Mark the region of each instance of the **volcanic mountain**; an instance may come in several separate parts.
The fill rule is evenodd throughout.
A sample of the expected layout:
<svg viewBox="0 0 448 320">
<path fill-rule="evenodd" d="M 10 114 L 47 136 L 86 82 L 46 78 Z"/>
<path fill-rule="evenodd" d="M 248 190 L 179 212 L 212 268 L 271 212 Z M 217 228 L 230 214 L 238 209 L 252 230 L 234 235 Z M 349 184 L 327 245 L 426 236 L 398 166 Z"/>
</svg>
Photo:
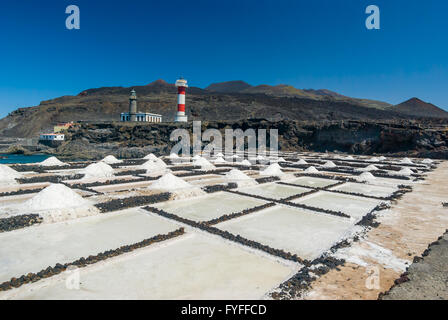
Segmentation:
<svg viewBox="0 0 448 320">
<path fill-rule="evenodd" d="M 442 109 L 430 103 L 425 102 L 417 98 L 412 98 L 408 100 L 393 107 L 392 109 L 399 112 L 403 114 L 414 116 L 423 117 L 437 117 L 446 118 L 448 117 L 448 113 Z"/>
<path fill-rule="evenodd" d="M 419 117 L 447 117 L 447 112 L 417 99 L 412 99 L 402 104 L 395 106 L 380 101 L 352 98 L 324 89 L 298 89 L 288 85 L 263 85 L 253 86 L 243 81 L 228 81 L 230 82 L 214 83 L 204 89 L 192 86 L 188 88 L 186 97 L 187 111 L 190 120 L 212 121 L 217 120 L 234 121 L 252 119 L 265 119 L 270 121 L 291 120 L 314 121 L 341 120 L 374 120 L 407 119 Z M 173 121 L 177 109 L 176 86 L 163 80 L 157 80 L 146 85 L 129 87 L 106 87 L 85 90 L 75 96 L 65 96 L 41 102 L 39 106 L 17 109 L 0 121 L 0 137 L 36 137 L 39 133 L 52 131 L 53 125 L 59 122 L 78 121 L 90 122 L 119 121 L 121 112 L 127 112 L 130 89 L 136 89 L 138 100 L 138 111 L 157 113 L 163 115 L 163 121 Z"/>
</svg>

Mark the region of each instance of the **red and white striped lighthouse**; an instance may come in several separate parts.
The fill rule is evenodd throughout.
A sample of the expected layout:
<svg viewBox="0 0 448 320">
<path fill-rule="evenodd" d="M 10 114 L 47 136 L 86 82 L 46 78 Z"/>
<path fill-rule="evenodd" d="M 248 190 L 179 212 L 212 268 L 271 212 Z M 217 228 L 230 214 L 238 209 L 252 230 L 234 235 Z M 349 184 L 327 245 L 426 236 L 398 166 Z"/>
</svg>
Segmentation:
<svg viewBox="0 0 448 320">
<path fill-rule="evenodd" d="M 175 84 L 178 89 L 178 110 L 175 119 L 176 122 L 187 122 L 187 117 L 185 113 L 185 97 L 187 85 L 187 81 L 182 78 L 177 80 Z"/>
</svg>

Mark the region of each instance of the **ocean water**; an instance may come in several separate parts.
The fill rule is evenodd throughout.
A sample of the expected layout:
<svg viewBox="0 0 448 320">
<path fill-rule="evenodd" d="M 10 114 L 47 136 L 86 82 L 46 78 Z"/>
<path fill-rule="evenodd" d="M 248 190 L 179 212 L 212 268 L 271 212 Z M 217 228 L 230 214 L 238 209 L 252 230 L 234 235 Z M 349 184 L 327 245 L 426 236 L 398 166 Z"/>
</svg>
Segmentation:
<svg viewBox="0 0 448 320">
<path fill-rule="evenodd" d="M 5 154 L 0 154 L 0 164 L 4 164 L 25 163 L 34 163 L 41 162 L 50 157 L 52 155 L 43 155 L 45 154 L 39 155 L 40 154 L 32 155 L 25 155 Z"/>
</svg>

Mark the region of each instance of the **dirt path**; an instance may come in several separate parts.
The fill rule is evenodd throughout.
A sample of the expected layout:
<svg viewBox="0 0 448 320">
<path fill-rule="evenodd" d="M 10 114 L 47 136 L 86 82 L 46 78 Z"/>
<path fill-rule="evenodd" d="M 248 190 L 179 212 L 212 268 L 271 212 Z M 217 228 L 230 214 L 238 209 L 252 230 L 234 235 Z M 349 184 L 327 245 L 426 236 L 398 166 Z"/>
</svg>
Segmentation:
<svg viewBox="0 0 448 320">
<path fill-rule="evenodd" d="M 345 253 L 350 259 L 339 271 L 333 270 L 313 283 L 312 288 L 304 298 L 309 299 L 377 299 L 379 293 L 388 291 L 395 281 L 412 262 L 414 256 L 420 256 L 427 247 L 431 243 L 444 233 L 448 227 L 448 209 L 442 206 L 442 202 L 448 202 L 448 162 L 443 162 L 437 169 L 430 173 L 423 183 L 415 185 L 413 192 L 407 194 L 382 216 L 377 219 L 381 224 L 378 228 L 371 230 L 365 238 L 354 243 Z M 448 254 L 444 251 L 435 250 L 433 254 L 441 256 L 435 259 L 432 267 L 438 271 L 447 269 L 440 269 L 448 260 Z M 445 287 L 445 298 L 446 294 L 447 281 L 435 275 L 431 279 L 433 288 Z M 408 296 L 417 299 L 424 298 L 417 289 L 412 289 Z M 397 288 L 391 296 L 399 299 L 400 293 L 394 293 L 396 291 L 405 292 Z M 448 251 L 448 244 L 437 249 Z M 414 272 L 417 279 L 422 273 Z"/>
</svg>

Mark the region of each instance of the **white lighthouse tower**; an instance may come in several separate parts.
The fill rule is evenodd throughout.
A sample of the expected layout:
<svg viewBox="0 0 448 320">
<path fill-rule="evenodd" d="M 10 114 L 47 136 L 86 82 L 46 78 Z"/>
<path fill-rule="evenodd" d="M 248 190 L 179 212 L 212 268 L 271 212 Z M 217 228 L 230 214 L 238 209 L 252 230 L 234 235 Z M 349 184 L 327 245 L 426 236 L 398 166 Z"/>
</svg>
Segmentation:
<svg viewBox="0 0 448 320">
<path fill-rule="evenodd" d="M 175 84 L 178 89 L 178 110 L 175 119 L 176 122 L 187 122 L 188 119 L 185 113 L 185 100 L 186 88 L 188 87 L 187 82 L 187 80 L 181 78 L 177 80 Z"/>
</svg>

